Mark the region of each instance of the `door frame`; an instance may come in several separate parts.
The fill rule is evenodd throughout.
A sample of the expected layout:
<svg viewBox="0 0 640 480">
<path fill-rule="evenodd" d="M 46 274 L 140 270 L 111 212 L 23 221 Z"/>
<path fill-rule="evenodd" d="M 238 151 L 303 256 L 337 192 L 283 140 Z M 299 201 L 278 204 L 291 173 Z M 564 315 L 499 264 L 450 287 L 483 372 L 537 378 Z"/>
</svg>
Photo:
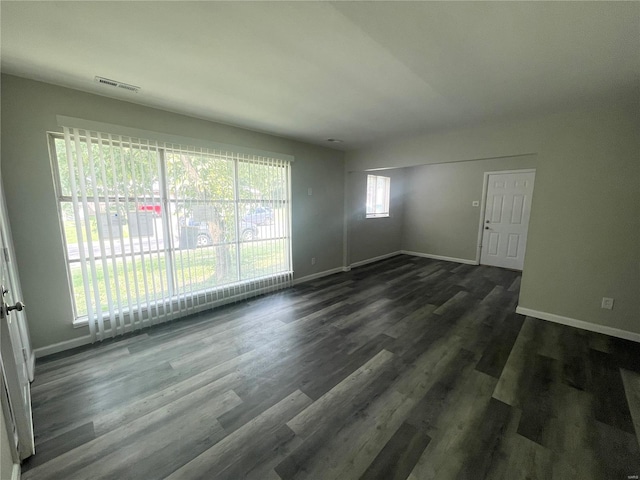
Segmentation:
<svg viewBox="0 0 640 480">
<path fill-rule="evenodd" d="M 27 384 L 27 399 L 23 398 L 23 387 L 18 374 L 19 367 L 15 359 L 15 353 L 8 325 L 7 313 L 3 302 L 2 308 L 3 313 L 0 319 L 0 349 L 2 353 L 0 357 L 0 366 L 3 378 L 3 389 L 7 392 L 8 402 L 2 404 L 3 411 L 8 410 L 7 414 L 10 426 L 14 427 L 17 443 L 17 448 L 20 459 L 25 459 L 35 453 L 34 439 L 32 434 L 33 430 L 33 422 L 31 414 L 31 407 L 30 388 Z M 0 392 L 3 396 L 6 392 Z M 26 401 L 28 405 L 24 406 Z"/>
<path fill-rule="evenodd" d="M 35 453 L 35 441 L 33 433 L 33 421 L 31 407 L 30 383 L 33 379 L 35 356 L 31 346 L 25 312 L 15 310 L 10 314 L 4 301 L 8 300 L 23 300 L 16 260 L 1 172 L 0 173 L 0 268 L 6 270 L 5 286 L 11 292 L 11 296 L 5 299 L 4 293 L 0 293 L 0 339 L 0 366 L 3 378 L 0 394 L 7 397 L 2 402 L 3 415 L 9 423 L 6 427 L 13 429 L 19 459 L 25 459 Z M 26 370 L 24 378 L 21 370 Z M 18 359 L 23 360 L 19 364 Z"/>
<path fill-rule="evenodd" d="M 9 402 L 9 394 L 4 375 L 4 370 L 0 374 L 0 415 L 3 421 L 6 435 L 8 439 L 10 452 L 13 465 L 12 475 L 11 480 L 19 478 L 21 460 L 18 450 L 19 439 L 18 438 L 18 434 Z"/>
<path fill-rule="evenodd" d="M 478 223 L 479 223 L 478 229 L 477 246 L 475 264 L 480 265 L 484 227 L 484 221 L 488 189 L 488 181 L 490 175 L 501 174 L 536 173 L 536 168 L 529 168 L 527 169 L 504 170 L 498 171 L 488 171 L 484 172 L 483 183 L 482 198 L 481 196 L 480 210 Z M 528 236 L 528 225 L 527 227 L 527 238 Z"/>
<path fill-rule="evenodd" d="M 14 297 L 21 300 L 24 299 L 18 272 L 15 270 L 17 267 L 17 261 L 13 244 L 12 233 L 9 221 L 8 211 L 4 194 L 4 187 L 1 183 L 1 176 L 0 179 L 0 209 L 0 231 L 4 233 L 5 251 L 0 253 L 5 255 L 4 261 L 10 266 L 6 268 L 10 285 L 5 285 L 10 288 Z M 16 321 L 23 351 L 23 355 L 27 368 L 29 380 L 33 382 L 35 373 L 35 353 L 31 345 L 31 340 L 27 324 L 26 316 L 25 312 L 14 311 L 13 315 L 17 319 Z"/>
</svg>

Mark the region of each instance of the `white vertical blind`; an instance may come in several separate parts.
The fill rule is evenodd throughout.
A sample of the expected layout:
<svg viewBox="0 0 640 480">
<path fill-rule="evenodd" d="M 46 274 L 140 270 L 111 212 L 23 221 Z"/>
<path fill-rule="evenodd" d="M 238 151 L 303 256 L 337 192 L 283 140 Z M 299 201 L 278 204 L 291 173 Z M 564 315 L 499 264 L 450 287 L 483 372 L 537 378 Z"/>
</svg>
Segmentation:
<svg viewBox="0 0 640 480">
<path fill-rule="evenodd" d="M 58 194 L 76 318 L 86 318 L 95 341 L 232 301 L 290 286 L 292 279 L 291 243 L 290 161 L 257 155 L 183 145 L 64 127 L 64 138 L 54 138 Z"/>
<path fill-rule="evenodd" d="M 371 175 L 367 175 L 367 186 L 366 209 L 366 214 L 367 218 L 378 217 L 385 217 L 389 216 L 390 190 L 390 177 Z"/>
</svg>

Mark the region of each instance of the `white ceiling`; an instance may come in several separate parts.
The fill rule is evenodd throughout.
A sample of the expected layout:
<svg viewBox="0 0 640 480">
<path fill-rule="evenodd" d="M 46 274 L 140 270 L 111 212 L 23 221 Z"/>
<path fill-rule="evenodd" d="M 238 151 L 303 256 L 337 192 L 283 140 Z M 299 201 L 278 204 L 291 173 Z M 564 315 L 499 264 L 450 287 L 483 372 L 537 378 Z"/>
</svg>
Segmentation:
<svg viewBox="0 0 640 480">
<path fill-rule="evenodd" d="M 476 122 L 540 113 L 596 100 L 620 99 L 638 91 L 640 83 L 640 3 L 634 2 L 335 2 L 16 2 L 1 1 L 1 67 L 4 72 L 233 125 L 326 145 L 327 137 L 344 139 L 343 145 L 327 144 L 342 149 L 356 148 L 391 137 Z M 105 87 L 93 82 L 96 75 L 143 87 L 138 94 Z"/>
</svg>

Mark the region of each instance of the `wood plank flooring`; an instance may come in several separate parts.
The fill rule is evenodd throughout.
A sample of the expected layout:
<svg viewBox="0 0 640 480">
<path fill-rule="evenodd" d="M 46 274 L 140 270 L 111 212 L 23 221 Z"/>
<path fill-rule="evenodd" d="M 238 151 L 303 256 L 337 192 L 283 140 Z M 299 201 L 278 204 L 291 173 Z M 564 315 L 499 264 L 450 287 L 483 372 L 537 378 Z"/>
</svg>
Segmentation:
<svg viewBox="0 0 640 480">
<path fill-rule="evenodd" d="M 399 256 L 279 292 L 146 330 L 138 334 L 38 360 L 32 391 L 37 454 L 23 465 L 23 479 L 165 479 L 398 479 L 627 479 L 640 474 L 640 345 L 515 314 L 520 280 L 518 272 L 405 256 Z"/>
</svg>

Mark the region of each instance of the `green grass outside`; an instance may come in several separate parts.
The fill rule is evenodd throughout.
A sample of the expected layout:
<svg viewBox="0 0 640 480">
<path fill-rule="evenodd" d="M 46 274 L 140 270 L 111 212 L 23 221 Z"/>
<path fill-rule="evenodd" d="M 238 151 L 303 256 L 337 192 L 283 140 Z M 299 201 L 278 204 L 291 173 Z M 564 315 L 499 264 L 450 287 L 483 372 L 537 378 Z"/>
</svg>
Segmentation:
<svg viewBox="0 0 640 480">
<path fill-rule="evenodd" d="M 77 230 L 75 221 L 64 221 L 64 230 L 67 243 L 71 244 L 78 243 Z M 99 237 L 95 217 L 91 217 L 90 221 L 91 231 L 91 239 L 95 244 L 99 244 Z M 129 238 L 129 228 L 127 224 L 122 227 L 122 237 L 126 239 Z M 114 225 L 113 229 L 114 239 L 120 239 L 120 234 Z M 86 243 L 86 231 L 83 230 L 82 237 Z M 108 238 L 108 232 L 105 230 L 105 237 Z"/>
</svg>

